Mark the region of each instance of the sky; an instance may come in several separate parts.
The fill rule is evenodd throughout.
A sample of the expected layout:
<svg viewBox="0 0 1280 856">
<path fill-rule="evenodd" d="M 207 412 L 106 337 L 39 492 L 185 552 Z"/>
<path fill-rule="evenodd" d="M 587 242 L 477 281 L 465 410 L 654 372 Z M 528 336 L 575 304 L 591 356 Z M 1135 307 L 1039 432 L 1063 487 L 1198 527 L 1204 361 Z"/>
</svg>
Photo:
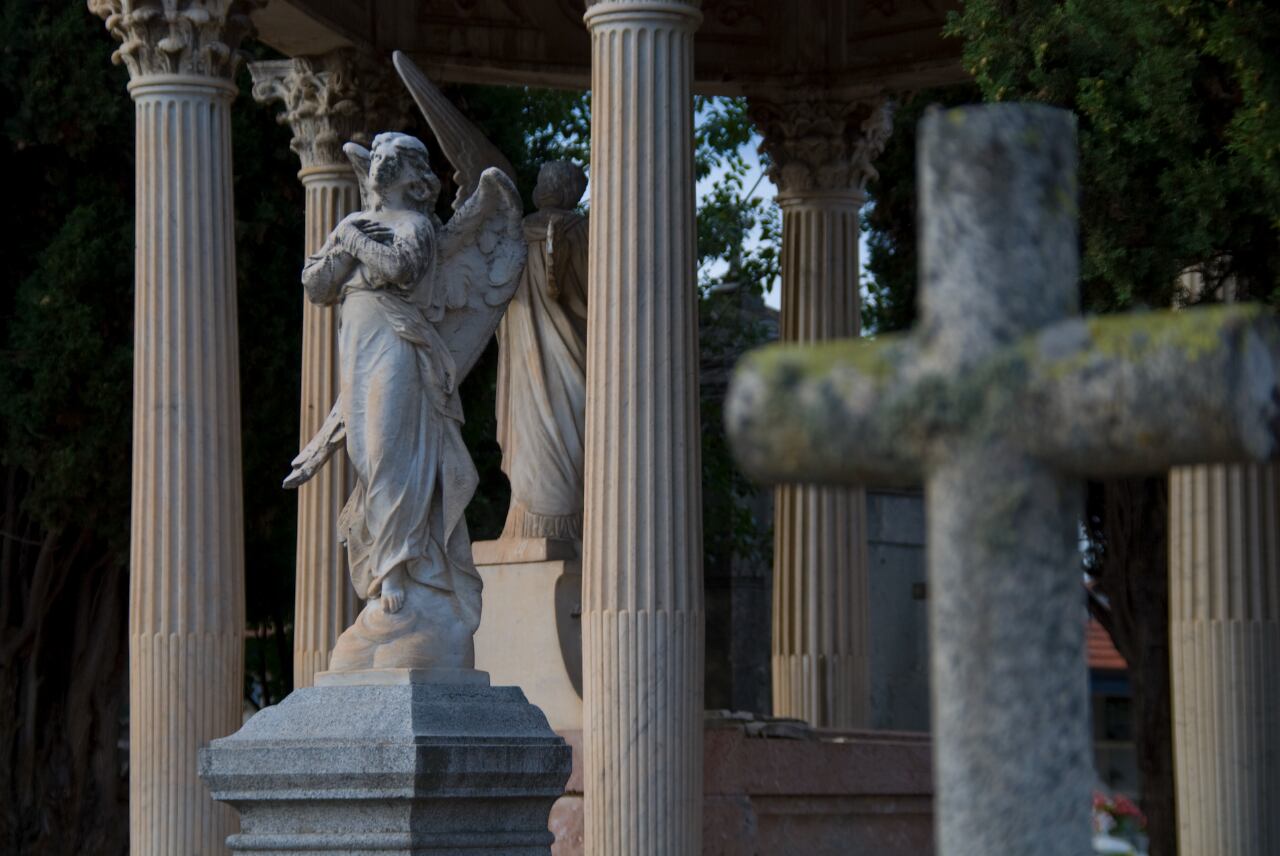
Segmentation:
<svg viewBox="0 0 1280 856">
<path fill-rule="evenodd" d="M 741 154 L 750 167 L 744 184 L 745 188 L 755 188 L 751 195 L 762 200 L 767 204 L 772 202 L 776 195 L 776 189 L 773 183 L 765 174 L 758 151 L 761 140 L 758 134 L 754 134 L 750 142 L 742 148 Z M 725 168 L 718 168 L 696 184 L 696 197 L 699 205 L 725 172 Z M 765 296 L 765 303 L 775 309 L 780 309 L 780 291 L 779 284 L 775 282 Z M 859 236 L 859 258 L 865 260 L 868 253 L 867 240 L 865 232 Z M 707 269 L 711 274 L 722 274 L 728 265 L 721 261 Z M 749 246 L 758 242 L 758 229 L 748 242 Z"/>
<path fill-rule="evenodd" d="M 739 151 L 749 167 L 744 186 L 749 189 L 754 188 L 751 195 L 764 201 L 766 205 L 772 202 L 776 194 L 776 188 L 765 174 L 758 150 L 760 143 L 760 135 L 753 135 L 751 141 Z M 699 205 L 725 173 L 726 169 L 718 166 L 707 176 L 697 183 L 695 193 Z M 765 295 L 765 303 L 776 309 L 780 308 L 780 293 L 777 282 Z M 727 268 L 727 264 L 722 260 L 707 269 L 713 275 L 722 275 Z M 748 246 L 758 245 L 759 240 L 758 228 L 748 241 Z"/>
</svg>

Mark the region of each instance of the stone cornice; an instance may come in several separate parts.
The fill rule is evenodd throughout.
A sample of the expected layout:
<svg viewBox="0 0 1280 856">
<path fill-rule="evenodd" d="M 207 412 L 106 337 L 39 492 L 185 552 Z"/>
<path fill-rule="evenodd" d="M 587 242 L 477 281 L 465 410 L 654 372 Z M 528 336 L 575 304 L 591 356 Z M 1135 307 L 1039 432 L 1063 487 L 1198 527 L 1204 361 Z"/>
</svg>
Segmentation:
<svg viewBox="0 0 1280 856">
<path fill-rule="evenodd" d="M 285 110 L 277 118 L 294 132 L 291 147 L 299 156 L 303 169 L 346 162 L 342 149 L 343 143 L 354 140 L 368 146 L 372 136 L 379 131 L 401 129 L 410 121 L 409 97 L 404 88 L 392 74 L 390 60 L 377 61 L 374 57 L 347 48 L 314 57 L 299 57 L 287 60 L 256 62 L 249 65 L 254 81 L 253 96 L 259 103 L 282 102 Z"/>
<path fill-rule="evenodd" d="M 133 80 L 155 75 L 190 75 L 232 80 L 242 58 L 239 47 L 243 39 L 254 33 L 249 13 L 264 4 L 265 0 L 88 0 L 88 10 L 104 19 L 108 30 L 121 44 L 112 56 L 113 62 L 125 64 Z"/>
<path fill-rule="evenodd" d="M 858 197 L 865 195 L 867 183 L 878 175 L 872 163 L 882 151 L 892 131 L 892 104 L 886 97 L 865 101 L 830 100 L 819 98 L 797 98 L 793 100 L 751 99 L 750 115 L 764 137 L 760 149 L 770 157 L 769 174 L 782 196 L 820 191 L 847 191 Z"/>
</svg>

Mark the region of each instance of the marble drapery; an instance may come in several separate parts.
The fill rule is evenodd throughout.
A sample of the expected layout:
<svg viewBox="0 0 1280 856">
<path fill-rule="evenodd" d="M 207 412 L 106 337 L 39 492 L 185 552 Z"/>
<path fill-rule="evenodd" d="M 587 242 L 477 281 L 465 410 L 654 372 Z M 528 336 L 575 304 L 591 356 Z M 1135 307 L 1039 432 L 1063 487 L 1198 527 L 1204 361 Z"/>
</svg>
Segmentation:
<svg viewBox="0 0 1280 856">
<path fill-rule="evenodd" d="M 400 563 L 417 582 L 448 590 L 455 588 L 439 560 L 441 548 L 462 537 L 469 555 L 463 511 L 479 481 L 460 434 L 461 415 L 450 352 L 409 294 L 423 273 L 405 261 L 411 250 L 380 245 L 350 226 L 349 218 L 304 269 L 304 281 L 312 298 L 321 304 L 341 302 L 343 310 L 339 349 L 347 449 L 358 475 L 357 487 L 344 512 L 340 529 L 350 549 L 353 584 L 365 599 L 378 596 L 383 578 Z M 395 240 L 428 255 L 435 234 L 424 221 L 422 229 Z M 421 396 L 388 394 L 398 380 L 419 373 Z M 438 472 L 433 459 L 457 459 L 456 471 Z M 433 466 L 405 467 L 402 462 L 422 456 Z M 459 569 L 468 576 L 469 558 Z M 419 510 L 415 515 L 402 513 L 410 507 Z"/>
<path fill-rule="evenodd" d="M 481 583 L 470 557 L 470 544 L 463 512 L 479 480 L 461 436 L 462 413 L 456 390 L 456 368 L 448 347 L 424 313 L 433 296 L 416 292 L 437 285 L 425 267 L 434 264 L 436 231 L 425 216 L 401 216 L 388 222 L 396 237 L 383 244 L 363 234 L 353 221 L 359 214 L 348 217 L 304 268 L 304 284 L 313 302 L 342 304 L 339 348 L 342 406 L 347 451 L 357 475 L 357 484 L 338 526 L 348 549 L 352 581 L 362 598 L 378 598 L 388 575 L 399 566 L 416 583 L 453 594 L 469 638 L 479 621 Z M 414 620 L 413 611 L 365 609 L 351 630 L 375 644 L 396 625 Z M 342 668 L 338 658 L 346 648 L 341 639 L 330 668 Z"/>
<path fill-rule="evenodd" d="M 524 235 L 528 248 L 527 263 L 515 295 L 499 328 L 500 352 L 497 387 L 498 441 L 503 450 L 503 470 L 511 481 L 512 499 L 502 537 L 582 540 L 584 419 L 585 413 L 588 218 L 573 211 L 585 188 L 585 177 L 578 166 L 562 161 L 544 165 L 534 197 L 540 210 L 524 219 Z"/>
</svg>

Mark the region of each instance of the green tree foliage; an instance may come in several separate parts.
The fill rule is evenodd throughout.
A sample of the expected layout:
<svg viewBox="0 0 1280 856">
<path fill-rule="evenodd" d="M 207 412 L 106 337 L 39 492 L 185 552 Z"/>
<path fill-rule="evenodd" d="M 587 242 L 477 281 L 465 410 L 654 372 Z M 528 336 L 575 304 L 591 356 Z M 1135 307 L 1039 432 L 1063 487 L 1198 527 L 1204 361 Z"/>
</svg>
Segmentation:
<svg viewBox="0 0 1280 856">
<path fill-rule="evenodd" d="M 695 98 L 695 178 L 714 180 L 698 204 L 696 248 L 700 291 L 701 407 L 704 565 L 708 572 L 726 569 L 735 559 L 756 563 L 767 560 L 771 544 L 770 521 L 758 519 L 753 509 L 758 488 L 739 470 L 731 454 L 724 429 L 723 404 L 730 369 L 742 354 L 776 336 L 776 326 L 761 299 L 779 276 L 781 218 L 777 206 L 755 197 L 748 181 L 759 182 L 764 174 L 753 177 L 743 150 L 754 142 L 754 129 L 747 112 L 746 98 Z"/>
<path fill-rule="evenodd" d="M 126 562 L 128 543 L 129 477 L 117 477 L 129 451 L 132 306 L 132 109 L 109 57 L 112 48 L 98 24 L 80 6 L 5 0 L 0 7 L 0 135 L 9 201 L 2 209 L 7 286 L 0 290 L 0 590 L 0 852 L 123 853 L 127 832 L 126 787 L 117 747 L 124 704 Z"/>
<path fill-rule="evenodd" d="M 1083 300 L 1086 311 L 1106 312 L 1138 306 L 1162 307 L 1173 303 L 1178 275 L 1189 268 L 1203 271 L 1209 283 L 1204 296 L 1212 298 L 1223 280 L 1234 279 L 1238 296 L 1276 302 L 1280 276 L 1280 11 L 1265 2 L 1220 3 L 1210 0 L 971 0 L 949 25 L 950 33 L 965 39 L 964 60 L 975 84 L 919 93 L 898 106 L 894 136 L 876 163 L 882 178 L 871 186 L 872 204 L 863 216 L 870 233 L 868 299 L 863 324 L 872 330 L 904 329 L 915 319 L 915 127 L 926 108 L 985 100 L 1032 100 L 1072 109 L 1079 120 Z"/>
<path fill-rule="evenodd" d="M 965 39 L 964 61 L 987 100 L 1034 100 L 1075 110 L 1079 119 L 1083 295 L 1087 309 L 1105 311 L 1137 305 L 1166 306 L 1172 302 L 1178 273 L 1193 267 L 1204 272 L 1212 287 L 1230 278 L 1243 296 L 1273 301 L 1280 283 L 1280 17 L 1280 8 L 1261 0 L 973 0 L 949 21 L 949 32 Z"/>
<path fill-rule="evenodd" d="M 893 134 L 875 163 L 879 178 L 871 182 L 868 191 L 869 204 L 864 207 L 861 217 L 862 226 L 867 235 L 868 252 L 863 271 L 861 319 L 864 332 L 868 334 L 895 332 L 909 328 L 916 318 L 918 255 L 916 237 L 918 212 L 915 174 L 917 126 L 929 108 L 954 106 L 979 101 L 982 95 L 970 85 L 922 91 L 904 99 L 895 105 Z"/>
<path fill-rule="evenodd" d="M 586 92 L 494 86 L 453 86 L 445 90 L 458 106 L 509 159 L 517 174 L 517 184 L 525 200 L 526 210 L 533 211 L 531 196 L 541 164 L 567 158 L 587 168 L 590 158 L 590 98 Z"/>
<path fill-rule="evenodd" d="M 757 297 L 763 296 L 779 277 L 781 222 L 778 206 L 754 196 L 755 188 L 764 178 L 763 172 L 752 178 L 750 164 L 744 156 L 744 149 L 753 144 L 756 132 L 748 116 L 746 99 L 698 97 L 695 101 L 695 179 L 700 182 L 712 176 L 714 181 L 698 205 L 696 249 L 700 288 L 704 293 L 718 286 L 729 284 Z M 717 266 L 723 266 L 723 273 L 716 274 Z"/>
</svg>

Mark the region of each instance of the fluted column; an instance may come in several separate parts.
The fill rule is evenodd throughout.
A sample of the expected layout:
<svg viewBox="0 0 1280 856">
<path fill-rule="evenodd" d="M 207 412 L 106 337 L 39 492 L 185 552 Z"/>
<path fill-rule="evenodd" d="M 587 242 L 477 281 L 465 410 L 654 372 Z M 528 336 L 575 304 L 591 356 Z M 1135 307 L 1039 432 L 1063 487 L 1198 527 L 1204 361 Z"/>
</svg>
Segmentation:
<svg viewBox="0 0 1280 856">
<path fill-rule="evenodd" d="M 1185 856 L 1261 856 L 1280 852 L 1280 732 L 1276 731 L 1280 707 L 1280 467 L 1238 465 L 1183 468 L 1170 472 L 1170 630 L 1179 852 Z"/>
<path fill-rule="evenodd" d="M 249 29 L 248 4 L 233 2 L 131 2 L 91 0 L 90 7 L 124 43 L 114 57 L 128 66 L 136 112 L 135 327 L 130 607 L 130 837 L 132 854 L 220 853 L 238 823 L 232 809 L 214 802 L 197 776 L 198 747 L 236 730 L 241 723 L 244 616 L 242 495 L 230 118 L 237 45 Z"/>
<path fill-rule="evenodd" d="M 773 714 L 804 719 L 817 727 L 866 728 L 870 721 L 869 637 L 865 491 L 860 488 L 789 485 L 776 488 L 773 593 L 772 662 Z M 809 343 L 856 336 L 860 328 L 859 271 L 859 217 L 867 182 L 875 173 L 870 163 L 882 149 L 892 128 L 887 103 L 813 99 L 781 100 L 764 97 L 752 100 L 752 115 L 763 133 L 763 148 L 771 157 L 770 175 L 777 186 L 783 217 L 781 339 L 787 342 Z"/>
<path fill-rule="evenodd" d="M 322 56 L 250 63 L 255 101 L 282 102 L 285 108 L 278 118 L 293 131 L 291 146 L 302 162 L 299 177 L 305 188 L 305 254 L 315 253 L 342 218 L 360 207 L 359 189 L 353 169 L 341 146 L 352 139 L 368 145 L 374 132 L 403 128 L 408 94 L 390 80 L 390 64 L 345 48 Z M 361 604 L 347 573 L 345 550 L 338 541 L 337 519 L 355 481 L 344 459 L 331 463 L 298 489 L 293 676 L 294 689 L 313 685 L 314 673 L 325 670 L 338 635 L 353 622 Z M 300 449 L 321 427 L 337 396 L 337 309 L 305 301 L 298 290 L 303 309 L 300 421 Z"/>
<path fill-rule="evenodd" d="M 592 37 L 592 210 L 590 242 L 583 618 L 584 646 L 585 849 L 594 855 L 701 853 L 703 645 L 698 368 L 691 76 L 694 32 L 701 18 L 697 2 L 591 2 L 585 16 Z"/>
<path fill-rule="evenodd" d="M 298 510 L 295 585 L 293 688 L 312 686 L 315 672 L 324 671 L 339 634 L 353 622 L 361 604 L 348 575 L 345 550 L 338 537 L 337 520 L 355 482 L 346 459 L 331 462 L 298 490 Z M 337 312 L 334 307 L 318 306 L 304 299 L 303 318 L 300 418 L 300 449 L 318 432 L 336 399 L 339 388 L 337 352 Z M 360 207 L 359 190 L 350 164 L 305 167 L 299 175 L 306 189 L 305 252 L 309 255 L 318 251 L 331 231 L 344 216 Z"/>
</svg>

